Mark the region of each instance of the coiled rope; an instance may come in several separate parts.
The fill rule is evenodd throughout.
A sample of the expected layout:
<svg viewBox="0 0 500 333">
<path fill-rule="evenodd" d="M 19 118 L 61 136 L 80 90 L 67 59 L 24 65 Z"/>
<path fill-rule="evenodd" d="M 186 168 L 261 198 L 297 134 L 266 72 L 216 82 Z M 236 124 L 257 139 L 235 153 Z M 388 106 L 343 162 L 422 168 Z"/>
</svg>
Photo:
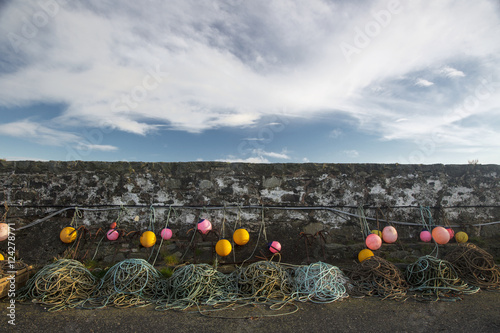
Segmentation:
<svg viewBox="0 0 500 333">
<path fill-rule="evenodd" d="M 62 259 L 45 266 L 30 279 L 25 287 L 19 290 L 18 297 L 21 300 L 31 299 L 35 302 L 50 306 L 49 311 L 56 311 L 81 306 L 95 291 L 97 287 L 98 281 L 79 261 L 68 259 Z"/>
<path fill-rule="evenodd" d="M 190 264 L 177 268 L 162 289 L 162 295 L 157 302 L 157 310 L 164 310 L 173 309 L 184 310 L 195 305 L 215 305 L 220 302 L 229 300 L 236 295 L 236 285 L 228 276 L 218 271 L 208 264 Z"/>
<path fill-rule="evenodd" d="M 95 293 L 90 297 L 88 306 L 91 308 L 101 308 L 107 306 L 114 306 L 119 308 L 136 307 L 146 306 L 155 302 L 158 297 L 158 292 L 157 285 L 161 285 L 162 275 L 153 266 L 143 259 L 127 259 L 116 264 L 110 268 L 102 279 Z"/>
<path fill-rule="evenodd" d="M 377 256 L 373 256 L 366 259 L 355 267 L 344 270 L 352 283 L 352 289 L 348 292 L 354 296 L 378 296 L 384 299 L 401 299 L 405 297 L 408 289 L 408 285 L 403 275 L 397 267 L 389 261 Z"/>
<path fill-rule="evenodd" d="M 346 286 L 348 281 L 345 275 L 338 267 L 322 262 L 318 262 L 309 265 L 299 266 L 295 269 L 293 281 L 294 289 L 293 297 L 302 302 L 310 301 L 316 303 L 329 303 L 348 297 Z"/>
<path fill-rule="evenodd" d="M 468 283 L 479 287 L 483 289 L 500 289 L 500 270 L 496 265 L 492 255 L 474 244 L 470 243 L 466 243 L 464 244 L 460 244 L 445 257 L 455 268 L 457 271 L 459 276 Z"/>
<path fill-rule="evenodd" d="M 461 280 L 451 263 L 445 260 L 442 260 L 432 256 L 428 255 L 420 257 L 415 263 L 408 265 L 405 273 L 407 281 L 410 285 L 410 290 L 421 292 L 420 299 L 425 300 L 436 301 L 441 299 L 451 301 L 460 300 L 459 294 L 471 294 L 479 291 L 479 288 L 472 286 Z"/>
</svg>

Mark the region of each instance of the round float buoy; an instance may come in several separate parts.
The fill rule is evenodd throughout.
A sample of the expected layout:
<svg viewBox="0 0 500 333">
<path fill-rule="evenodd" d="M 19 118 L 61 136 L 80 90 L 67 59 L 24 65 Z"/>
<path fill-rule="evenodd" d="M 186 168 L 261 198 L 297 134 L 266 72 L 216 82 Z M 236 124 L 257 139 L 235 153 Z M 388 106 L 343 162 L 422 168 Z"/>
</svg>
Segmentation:
<svg viewBox="0 0 500 333">
<path fill-rule="evenodd" d="M 228 255 L 231 253 L 232 247 L 231 243 L 226 239 L 222 239 L 217 242 L 215 248 L 218 255 L 223 257 Z"/>
<path fill-rule="evenodd" d="M 212 230 L 212 225 L 210 221 L 206 219 L 203 219 L 199 221 L 197 225 L 197 229 L 203 234 L 207 234 L 208 232 Z"/>
<path fill-rule="evenodd" d="M 394 243 L 397 239 L 398 234 L 397 233 L 396 229 L 392 226 L 385 226 L 382 232 L 382 237 L 384 241 L 385 242 L 391 244 L 389 243 Z"/>
<path fill-rule="evenodd" d="M 373 252 L 371 250 L 367 249 L 362 249 L 358 254 L 358 258 L 359 262 L 362 262 L 368 258 L 374 256 Z"/>
<path fill-rule="evenodd" d="M 140 237 L 140 242 L 142 246 L 148 248 L 154 246 L 156 242 L 156 235 L 151 231 L 145 231 Z"/>
<path fill-rule="evenodd" d="M 4 260 L 5 259 L 3 255 L 3 254 L 0 253 L 0 261 Z"/>
<path fill-rule="evenodd" d="M 455 234 L 454 230 L 451 228 L 446 228 L 446 229 L 448 232 L 450 236 L 450 239 L 449 240 L 453 239 L 453 238 Z"/>
<path fill-rule="evenodd" d="M 420 240 L 424 242 L 430 242 L 432 239 L 432 233 L 425 229 L 421 231 L 420 236 Z"/>
<path fill-rule="evenodd" d="M 117 228 L 117 224 L 118 223 L 114 222 L 110 224 L 110 229 L 116 229 Z"/>
<path fill-rule="evenodd" d="M 119 236 L 119 232 L 114 229 L 109 229 L 106 235 L 108 240 L 113 241 L 117 240 Z"/>
<path fill-rule="evenodd" d="M 468 241 L 468 237 L 467 233 L 463 232 L 464 231 L 460 231 L 456 233 L 455 238 L 458 243 L 466 243 Z"/>
<path fill-rule="evenodd" d="M 269 247 L 270 252 L 275 253 L 279 253 L 281 250 L 281 244 L 277 241 L 272 241 L 272 242 L 268 244 L 268 249 Z"/>
<path fill-rule="evenodd" d="M 381 247 L 382 243 L 382 240 L 377 234 L 373 233 L 369 235 L 368 235 L 365 241 L 367 247 L 371 250 L 377 250 Z"/>
<path fill-rule="evenodd" d="M 169 240 L 172 236 L 172 230 L 169 228 L 166 228 L 162 229 L 160 234 L 163 240 Z"/>
<path fill-rule="evenodd" d="M 236 244 L 241 246 L 247 244 L 249 241 L 250 236 L 247 230 L 242 228 L 240 228 L 235 231 L 233 235 L 233 239 Z"/>
<path fill-rule="evenodd" d="M 0 223 L 0 241 L 3 241 L 7 239 L 9 234 L 9 227 L 7 223 Z"/>
<path fill-rule="evenodd" d="M 437 244 L 439 244 L 443 245 L 449 242 L 450 236 L 449 232 L 445 229 L 445 228 L 437 226 L 439 227 L 435 227 L 432 231 L 432 236 L 434 240 Z"/>
<path fill-rule="evenodd" d="M 62 229 L 60 233 L 60 237 L 61 241 L 67 244 L 71 243 L 76 240 L 77 234 L 77 232 L 75 228 L 71 227 L 66 227 Z"/>
<path fill-rule="evenodd" d="M 379 230 L 378 230 L 374 229 L 376 230 L 371 230 L 371 233 L 374 234 L 378 235 L 381 239 L 382 237 L 382 232 Z"/>
</svg>

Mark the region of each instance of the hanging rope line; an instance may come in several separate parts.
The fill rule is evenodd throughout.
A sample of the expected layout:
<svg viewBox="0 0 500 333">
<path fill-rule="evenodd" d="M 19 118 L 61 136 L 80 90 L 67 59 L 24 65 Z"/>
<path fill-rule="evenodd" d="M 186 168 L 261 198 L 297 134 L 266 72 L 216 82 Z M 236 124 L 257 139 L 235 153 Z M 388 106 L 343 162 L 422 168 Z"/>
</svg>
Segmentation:
<svg viewBox="0 0 500 333">
<path fill-rule="evenodd" d="M 46 221 L 53 217 L 58 215 L 68 210 L 78 209 L 82 211 L 105 211 L 122 209 L 122 207 L 135 208 L 153 207 L 156 209 L 168 209 L 171 207 L 179 209 L 208 210 L 219 210 L 224 209 L 224 206 L 176 206 L 152 205 L 148 206 L 140 205 L 121 205 L 117 207 L 113 205 L 102 205 L 98 207 L 109 207 L 107 208 L 88 208 L 81 206 L 75 206 L 67 207 L 50 214 L 27 225 L 18 228 L 17 230 L 22 230 L 28 228 Z M 359 215 L 325 206 L 313 207 L 314 206 L 304 207 L 262 206 L 248 205 L 246 206 L 227 206 L 226 209 L 258 209 L 262 208 L 280 210 L 307 210 L 311 211 L 316 210 L 323 210 L 332 212 L 337 214 L 359 218 Z M 421 226 L 421 223 L 417 223 L 389 220 L 378 220 L 381 222 L 385 222 L 391 224 L 395 224 L 411 226 Z M 496 208 L 500 206 L 457 206 L 455 207 L 446 207 L 449 208 Z M 500 221 L 489 222 L 472 224 L 467 224 L 470 226 L 482 226 L 500 224 Z M 417 208 L 414 206 L 402 206 L 397 208 Z M 15 206 L 12 205 L 9 207 L 28 208 L 28 206 Z M 366 217 L 367 220 L 377 220 L 374 218 Z M 450 225 L 450 227 L 460 227 L 460 225 Z M 34 208 L 46 208 L 43 206 L 37 206 Z M 50 208 L 55 206 L 46 206 Z"/>
<path fill-rule="evenodd" d="M 445 257 L 455 268 L 457 271 L 459 276 L 469 284 L 480 287 L 482 289 L 500 289 L 500 269 L 495 264 L 493 256 L 484 250 L 471 243 L 463 243 L 465 244 L 460 244 Z"/>
<path fill-rule="evenodd" d="M 427 301 L 446 300 L 452 301 L 461 300 L 460 295 L 476 293 L 479 289 L 478 287 L 470 286 L 465 282 L 461 280 L 451 263 L 445 260 L 441 260 L 432 256 L 428 255 L 419 258 L 416 262 L 408 266 L 405 273 L 407 281 L 410 285 L 410 290 L 420 292 L 420 298 Z"/>
</svg>

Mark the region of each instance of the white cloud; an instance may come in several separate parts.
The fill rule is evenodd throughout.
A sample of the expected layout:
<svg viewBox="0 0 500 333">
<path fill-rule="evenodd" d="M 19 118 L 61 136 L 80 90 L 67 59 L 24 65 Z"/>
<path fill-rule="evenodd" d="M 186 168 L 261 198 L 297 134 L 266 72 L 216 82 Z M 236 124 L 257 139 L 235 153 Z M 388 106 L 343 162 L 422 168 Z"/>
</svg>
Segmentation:
<svg viewBox="0 0 500 333">
<path fill-rule="evenodd" d="M 416 80 L 415 85 L 422 87 L 428 87 L 434 85 L 434 83 L 429 81 L 425 79 L 420 78 Z"/>
<path fill-rule="evenodd" d="M 465 77 L 465 73 L 461 71 L 448 66 L 446 66 L 439 71 L 440 73 L 441 74 L 449 78 L 461 77 Z"/>
<path fill-rule="evenodd" d="M 339 137 L 343 134 L 342 130 L 338 129 L 334 129 L 330 131 L 329 136 L 331 138 L 335 139 Z"/>
<path fill-rule="evenodd" d="M 271 162 L 267 159 L 261 156 L 244 158 L 237 158 L 233 156 L 229 156 L 229 157 L 225 159 L 222 159 L 216 160 L 221 162 L 236 163 L 269 163 Z"/>
<path fill-rule="evenodd" d="M 391 15 L 389 23 L 369 38 L 369 43 L 360 46 L 358 32 L 377 22 L 372 13 L 387 9 L 387 1 L 368 1 L 361 3 L 312 0 L 307 2 L 252 1 L 239 3 L 184 1 L 171 2 L 153 1 L 147 7 L 136 1 L 122 1 L 119 5 L 98 1 L 75 3 L 69 2 L 32 38 L 25 38 L 16 53 L 8 35 L 14 33 L 22 37 L 23 19 L 39 9 L 38 4 L 13 1 L 6 4 L 0 13 L 0 29 L 8 33 L 0 35 L 0 46 L 7 61 L 0 65 L 0 106 L 7 107 L 54 103 L 68 105 L 62 113 L 40 128 L 30 124 L 17 124 L 32 138 L 46 144 L 61 142 L 78 142 L 80 136 L 69 131 L 66 126 L 105 127 L 136 134 L 147 135 L 164 127 L 192 132 L 225 127 L 254 126 L 261 118 L 285 109 L 285 116 L 309 118 L 331 112 L 359 120 L 358 129 L 385 139 L 421 140 L 435 131 L 445 134 L 451 144 L 466 142 L 476 145 L 485 144 L 485 137 L 472 134 L 489 128 L 489 124 L 462 124 L 443 119 L 448 111 L 475 93 L 475 82 L 490 74 L 496 79 L 500 74 L 499 9 L 495 1 L 441 1 L 430 6 L 425 2 L 403 2 L 399 13 Z M 482 114 L 498 120 L 500 101 L 497 88 L 488 100 L 481 100 L 473 115 Z M 436 73 L 451 78 L 464 77 L 463 71 L 442 64 L 451 64 L 467 72 L 467 83 L 456 89 L 445 90 L 435 78 Z M 357 49 L 349 64 L 339 46 L 347 42 Z M 251 158 L 285 158 L 288 153 L 271 153 Z M 400 82 L 402 77 L 419 79 L 392 89 L 391 83 Z M 473 73 L 459 63 L 464 59 L 475 69 Z M 95 149 L 112 151 L 111 146 L 97 145 Z M 432 86 L 436 82 L 434 89 L 414 89 Z"/>
<path fill-rule="evenodd" d="M 273 158 L 282 159 L 290 159 L 290 157 L 286 149 L 283 149 L 281 153 L 273 152 L 268 152 L 261 149 L 254 149 L 253 152 L 253 154 L 260 156 L 265 156 Z"/>
<path fill-rule="evenodd" d="M 119 148 L 111 145 L 105 145 L 91 144 L 79 143 L 77 148 L 80 149 L 90 150 L 109 151 L 115 151 Z"/>
<path fill-rule="evenodd" d="M 343 153 L 344 154 L 348 156 L 349 157 L 353 158 L 357 158 L 359 156 L 359 152 L 356 150 L 344 150 Z"/>
</svg>

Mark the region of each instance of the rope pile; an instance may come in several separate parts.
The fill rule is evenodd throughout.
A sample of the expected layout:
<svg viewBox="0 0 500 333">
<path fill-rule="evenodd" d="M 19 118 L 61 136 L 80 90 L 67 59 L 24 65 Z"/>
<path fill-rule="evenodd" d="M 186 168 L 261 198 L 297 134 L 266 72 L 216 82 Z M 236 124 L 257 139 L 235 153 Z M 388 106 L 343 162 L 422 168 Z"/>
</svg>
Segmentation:
<svg viewBox="0 0 500 333">
<path fill-rule="evenodd" d="M 251 264 L 248 266 L 235 271 L 231 275 L 234 280 L 237 284 L 238 295 L 240 299 L 248 300 L 259 303 L 276 303 L 280 304 L 285 303 L 290 300 L 293 290 L 291 278 L 290 274 L 280 263 L 271 261 L 260 261 Z"/>
<path fill-rule="evenodd" d="M 68 259 L 62 259 L 44 267 L 39 271 L 30 279 L 25 287 L 19 290 L 18 297 L 21 300 L 31 299 L 35 302 L 52 307 L 48 311 L 56 311 L 81 306 L 95 292 L 98 281 L 79 261 Z"/>
<path fill-rule="evenodd" d="M 350 279 L 353 285 L 349 293 L 356 296 L 378 296 L 384 299 L 400 299 L 405 297 L 408 289 L 408 285 L 400 270 L 392 263 L 378 256 L 373 256 L 366 259 L 355 267 L 347 270 L 346 273 Z"/>
<path fill-rule="evenodd" d="M 344 274 L 338 267 L 322 262 L 318 262 L 305 266 L 300 266 L 295 269 L 294 274 L 293 283 L 295 291 L 293 297 L 302 302 L 310 301 L 316 303 L 329 303 L 348 297 L 346 286 L 348 281 Z"/>
<path fill-rule="evenodd" d="M 99 308 L 107 306 L 113 306 L 121 308 L 146 306 L 155 302 L 158 297 L 158 290 L 157 286 L 162 284 L 162 277 L 158 270 L 146 261 L 142 259 L 127 259 L 116 264 L 109 269 L 101 281 L 96 292 L 89 301 L 91 308 Z"/>
<path fill-rule="evenodd" d="M 457 273 L 450 262 L 428 255 L 419 258 L 415 263 L 409 265 L 406 270 L 406 277 L 412 291 L 419 291 L 423 300 L 430 300 L 435 301 L 441 298 L 452 301 L 462 299 L 458 296 L 461 294 L 471 294 L 476 292 L 480 289 L 469 285 L 460 279 Z"/>
<path fill-rule="evenodd" d="M 465 244 L 460 244 L 444 258 L 449 261 L 456 269 L 460 277 L 470 284 L 477 286 L 483 289 L 500 289 L 500 270 L 495 264 L 493 256 L 484 250 L 471 243 L 463 243 Z"/>
<path fill-rule="evenodd" d="M 220 302 L 229 300 L 236 295 L 236 285 L 228 276 L 218 271 L 208 264 L 190 264 L 177 268 L 168 280 L 166 285 L 161 293 L 163 295 L 159 300 L 157 309 L 161 310 L 174 309 L 184 310 L 194 305 L 215 305 Z"/>
</svg>

